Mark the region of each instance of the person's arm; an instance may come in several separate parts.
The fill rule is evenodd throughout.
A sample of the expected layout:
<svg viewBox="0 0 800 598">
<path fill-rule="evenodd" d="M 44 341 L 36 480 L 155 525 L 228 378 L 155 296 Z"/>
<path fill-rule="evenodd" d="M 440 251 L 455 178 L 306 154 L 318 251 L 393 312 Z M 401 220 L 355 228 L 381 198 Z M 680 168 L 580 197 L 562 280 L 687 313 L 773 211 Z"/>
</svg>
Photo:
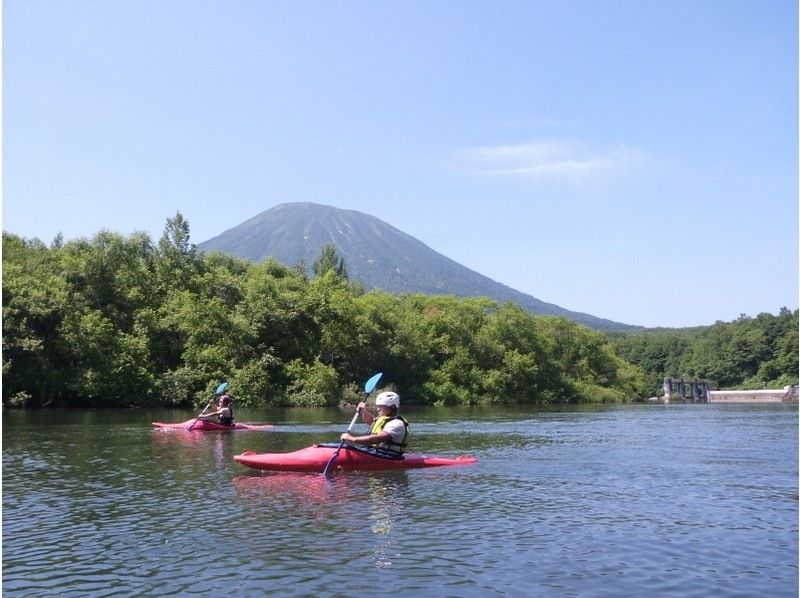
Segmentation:
<svg viewBox="0 0 800 598">
<path fill-rule="evenodd" d="M 368 411 L 366 403 L 362 401 L 358 404 L 357 409 L 361 415 L 362 421 L 369 426 L 374 420 L 374 416 Z"/>
<path fill-rule="evenodd" d="M 391 442 L 392 438 L 390 433 L 383 431 L 377 434 L 370 434 L 362 436 L 354 436 L 348 433 L 343 433 L 341 436 L 341 440 L 358 444 L 377 444 L 383 442 Z"/>
<path fill-rule="evenodd" d="M 213 412 L 202 414 L 197 418 L 199 419 L 206 419 L 215 417 L 219 416 L 222 411 L 222 409 Z"/>
<path fill-rule="evenodd" d="M 216 408 L 216 403 L 214 399 L 210 400 L 203 409 L 200 414 L 200 417 L 204 415 L 208 412 L 209 408 Z"/>
<path fill-rule="evenodd" d="M 355 436 L 349 433 L 345 433 L 341 435 L 341 440 L 359 444 L 372 444 L 387 441 L 391 439 L 391 436 L 387 433 L 383 431 L 377 434 L 369 434 L 361 436 Z M 366 403 L 362 401 L 358 404 L 357 409 L 361 416 L 363 422 L 369 426 L 373 423 L 375 417 L 368 411 Z"/>
</svg>

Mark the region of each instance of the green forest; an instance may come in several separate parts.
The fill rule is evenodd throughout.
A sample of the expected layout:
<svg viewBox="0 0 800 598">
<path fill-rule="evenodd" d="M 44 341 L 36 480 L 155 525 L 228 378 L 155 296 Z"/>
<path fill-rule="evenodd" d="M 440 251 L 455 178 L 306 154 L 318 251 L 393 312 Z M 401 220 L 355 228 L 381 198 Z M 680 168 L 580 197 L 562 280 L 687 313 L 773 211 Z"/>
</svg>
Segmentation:
<svg viewBox="0 0 800 598">
<path fill-rule="evenodd" d="M 784 311 L 698 329 L 604 334 L 557 317 L 534 316 L 511 303 L 499 304 L 488 299 L 368 292 L 348 279 L 346 266 L 331 246 L 325 247 L 308 275 L 304 264 L 288 267 L 269 259 L 256 264 L 220 254 L 198 252 L 190 242 L 189 224 L 180 213 L 168 220 L 157 244 L 145 232 L 125 236 L 103 230 L 92 238 L 64 242 L 60 236 L 50 244 L 3 233 L 3 405 L 7 407 L 79 407 L 196 406 L 204 403 L 223 379 L 241 406 L 322 406 L 357 401 L 362 382 L 375 372 L 384 371 L 383 383 L 400 393 L 405 403 L 423 405 L 481 404 L 547 404 L 636 401 L 657 393 L 664 376 L 702 377 L 726 388 L 798 383 L 798 312 Z"/>
<path fill-rule="evenodd" d="M 743 314 L 733 322 L 718 322 L 710 326 L 686 329 L 654 329 L 622 334 L 609 333 L 618 355 L 641 368 L 645 374 L 648 391 L 652 395 L 657 394 L 665 377 L 708 380 L 713 389 L 755 389 L 768 388 L 777 389 L 798 383 L 798 312 L 782 308 L 777 316 L 765 312 L 753 318 Z"/>
</svg>

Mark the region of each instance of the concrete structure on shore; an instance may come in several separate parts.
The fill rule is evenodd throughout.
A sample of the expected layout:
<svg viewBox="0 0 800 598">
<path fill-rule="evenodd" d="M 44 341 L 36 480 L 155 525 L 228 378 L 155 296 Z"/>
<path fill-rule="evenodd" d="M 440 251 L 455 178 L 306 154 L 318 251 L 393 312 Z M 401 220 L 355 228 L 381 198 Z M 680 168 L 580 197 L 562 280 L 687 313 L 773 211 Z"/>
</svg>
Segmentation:
<svg viewBox="0 0 800 598">
<path fill-rule="evenodd" d="M 663 385 L 663 396 L 647 398 L 648 402 L 668 403 L 672 401 L 699 403 L 798 403 L 798 386 L 786 386 L 782 389 L 740 390 L 711 390 L 708 381 L 697 379 L 693 380 L 665 378 Z"/>
<path fill-rule="evenodd" d="M 664 403 L 674 399 L 684 401 L 690 401 L 694 403 L 701 402 L 708 402 L 710 389 L 707 380 L 692 380 L 665 378 L 663 383 Z"/>
<path fill-rule="evenodd" d="M 724 390 L 710 391 L 708 401 L 714 403 L 798 403 L 798 388 L 795 386 L 787 386 L 780 390 L 771 390 L 767 389 L 759 390 Z"/>
</svg>

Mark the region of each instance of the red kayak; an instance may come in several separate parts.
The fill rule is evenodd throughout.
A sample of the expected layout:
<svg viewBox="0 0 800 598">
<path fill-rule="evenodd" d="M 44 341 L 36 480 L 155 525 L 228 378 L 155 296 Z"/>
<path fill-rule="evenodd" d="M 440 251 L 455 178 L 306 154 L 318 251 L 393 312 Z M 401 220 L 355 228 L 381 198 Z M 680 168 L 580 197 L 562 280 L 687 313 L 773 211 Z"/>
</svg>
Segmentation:
<svg viewBox="0 0 800 598">
<path fill-rule="evenodd" d="M 191 419 L 184 422 L 178 423 L 171 423 L 153 422 L 152 426 L 157 429 L 172 430 L 199 431 L 222 431 L 245 430 L 265 430 L 273 427 L 271 424 L 258 424 L 236 423 L 232 426 L 226 426 L 212 421 Z"/>
<path fill-rule="evenodd" d="M 478 460 L 474 457 L 461 455 L 456 457 L 429 456 L 418 454 L 405 454 L 400 457 L 383 456 L 373 449 L 344 445 L 340 451 L 331 469 L 338 471 L 367 471 L 407 469 L 472 464 Z M 264 470 L 306 472 L 322 473 L 339 444 L 315 445 L 288 453 L 261 453 L 247 452 L 233 456 L 236 462 L 251 468 Z"/>
</svg>

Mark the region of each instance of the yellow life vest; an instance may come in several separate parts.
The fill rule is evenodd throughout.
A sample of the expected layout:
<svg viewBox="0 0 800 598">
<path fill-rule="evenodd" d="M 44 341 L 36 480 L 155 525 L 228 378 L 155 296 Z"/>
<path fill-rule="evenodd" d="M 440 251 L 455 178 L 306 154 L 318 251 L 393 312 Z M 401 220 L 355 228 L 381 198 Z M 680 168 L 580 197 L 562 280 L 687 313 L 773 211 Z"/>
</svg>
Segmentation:
<svg viewBox="0 0 800 598">
<path fill-rule="evenodd" d="M 393 441 L 384 443 L 380 443 L 380 446 L 394 452 L 402 453 L 406 449 L 409 432 L 409 423 L 401 416 L 399 415 L 394 417 L 390 416 L 379 416 L 375 418 L 369 430 L 369 434 L 371 435 L 380 433 L 388 422 L 394 419 L 398 419 L 404 424 L 405 432 L 401 443 L 396 443 Z"/>
</svg>

